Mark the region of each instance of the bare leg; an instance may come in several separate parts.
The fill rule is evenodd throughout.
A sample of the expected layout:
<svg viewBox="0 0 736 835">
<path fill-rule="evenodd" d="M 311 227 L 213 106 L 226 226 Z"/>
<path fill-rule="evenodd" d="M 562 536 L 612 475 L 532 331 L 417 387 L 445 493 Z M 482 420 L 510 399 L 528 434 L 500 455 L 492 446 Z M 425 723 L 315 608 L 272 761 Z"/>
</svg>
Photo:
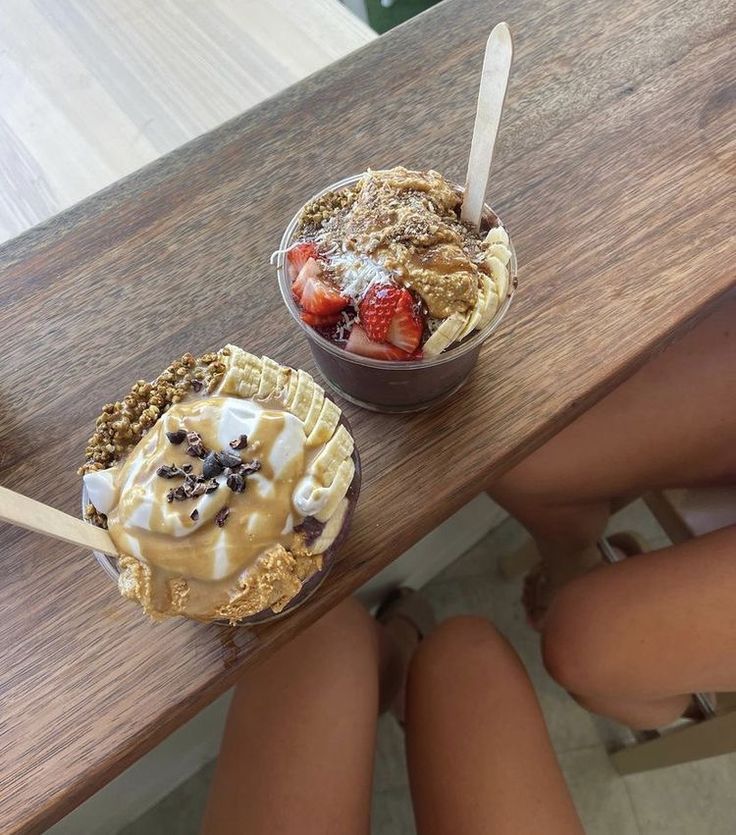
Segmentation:
<svg viewBox="0 0 736 835">
<path fill-rule="evenodd" d="M 417 828 L 420 835 L 508 835 L 544 831 L 546 835 L 573 835 L 583 831 L 558 766 L 534 692 L 522 664 L 504 638 L 487 622 L 478 618 L 463 617 L 447 621 L 421 644 L 410 669 L 407 710 L 407 751 Z"/>
<path fill-rule="evenodd" d="M 681 715 L 693 691 L 733 691 L 736 683 L 736 525 L 696 539 L 611 566 L 603 566 L 570 582 L 559 592 L 550 609 L 543 635 L 545 663 L 552 676 L 585 706 L 634 727 L 649 728 L 668 723 Z"/>
<path fill-rule="evenodd" d="M 736 482 L 736 410 L 732 405 L 736 400 L 736 293 L 731 293 L 714 314 L 653 360 L 596 405 L 491 486 L 489 492 L 532 532 L 549 574 L 551 593 L 598 560 L 593 545 L 605 528 L 613 498 L 641 495 L 646 489 Z"/>
<path fill-rule="evenodd" d="M 359 603 L 351 599 L 342 603 L 259 666 L 247 672 L 235 690 L 202 830 L 213 835 L 259 835 L 266 832 L 305 835 L 345 835 L 369 832 L 371 790 L 378 701 L 379 647 L 375 624 Z"/>
</svg>

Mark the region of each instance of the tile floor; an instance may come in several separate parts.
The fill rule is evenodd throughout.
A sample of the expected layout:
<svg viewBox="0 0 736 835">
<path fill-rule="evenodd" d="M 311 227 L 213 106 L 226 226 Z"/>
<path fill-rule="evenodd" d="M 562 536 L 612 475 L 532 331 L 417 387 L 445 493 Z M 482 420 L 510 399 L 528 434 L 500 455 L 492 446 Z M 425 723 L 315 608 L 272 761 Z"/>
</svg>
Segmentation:
<svg viewBox="0 0 736 835">
<path fill-rule="evenodd" d="M 597 719 L 578 707 L 544 672 L 535 635 L 527 628 L 518 602 L 520 580 L 506 581 L 498 575 L 496 561 L 500 555 L 518 550 L 527 541 L 524 533 L 512 519 L 505 522 L 424 587 L 440 618 L 460 613 L 475 613 L 491 618 L 513 643 L 525 663 L 539 695 L 557 754 L 588 835 L 732 835 L 736 830 L 736 754 L 700 762 L 622 778 L 610 766 L 605 745 L 626 735 L 624 729 Z M 414 831 L 404 758 L 402 732 L 390 716 L 380 720 L 375 770 L 372 832 L 376 835 L 411 835 Z M 130 826 L 119 835 L 192 835 L 197 831 L 212 766 L 207 766 Z M 623 511 L 613 520 L 612 529 L 634 529 L 645 535 L 652 547 L 666 545 L 666 537 L 639 502 Z"/>
</svg>

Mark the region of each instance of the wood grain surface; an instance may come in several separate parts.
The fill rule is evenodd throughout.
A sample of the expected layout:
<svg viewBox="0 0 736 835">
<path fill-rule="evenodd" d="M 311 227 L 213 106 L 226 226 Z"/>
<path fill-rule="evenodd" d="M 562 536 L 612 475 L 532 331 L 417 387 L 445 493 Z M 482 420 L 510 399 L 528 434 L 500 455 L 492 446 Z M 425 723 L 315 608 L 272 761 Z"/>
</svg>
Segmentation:
<svg viewBox="0 0 736 835">
<path fill-rule="evenodd" d="M 155 0 L 0 0 L 0 242 L 12 237 L 258 103 L 377 37 L 374 32 L 336 0 Z"/>
<path fill-rule="evenodd" d="M 294 209 L 322 185 L 369 166 L 432 166 L 461 181 L 468 153 L 483 46 L 492 24 L 505 18 L 515 33 L 515 64 L 494 165 L 495 204 L 512 232 L 521 264 L 519 293 L 500 331 L 487 345 L 471 383 L 451 402 L 425 415 L 385 416 L 347 408 L 364 464 L 364 487 L 345 556 L 315 599 L 288 619 L 251 630 L 177 622 L 151 626 L 136 607 L 122 600 L 88 553 L 13 528 L 1 527 L 0 814 L 2 832 L 38 831 L 87 796 L 235 681 L 241 670 L 312 621 L 476 494 L 496 474 L 542 442 L 707 310 L 734 285 L 734 234 L 736 29 L 729 0 L 610 2 L 555 0 L 542 6 L 532 0 L 450 0 L 356 53 L 0 249 L 2 372 L 0 376 L 0 482 L 71 513 L 79 507 L 80 483 L 74 472 L 100 404 L 121 394 L 134 378 L 150 378 L 185 349 L 200 352 L 230 341 L 314 372 L 311 356 L 284 309 L 268 259 Z"/>
</svg>

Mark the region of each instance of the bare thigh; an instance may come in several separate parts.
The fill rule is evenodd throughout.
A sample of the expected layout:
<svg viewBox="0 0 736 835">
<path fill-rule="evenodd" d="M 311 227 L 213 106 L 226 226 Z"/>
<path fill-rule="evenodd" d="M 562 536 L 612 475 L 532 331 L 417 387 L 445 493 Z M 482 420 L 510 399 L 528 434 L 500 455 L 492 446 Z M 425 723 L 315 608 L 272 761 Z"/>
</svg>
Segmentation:
<svg viewBox="0 0 736 835">
<path fill-rule="evenodd" d="M 653 702 L 672 696 L 699 691 L 736 691 L 736 525 L 707 535 L 610 566 L 603 566 L 571 581 L 557 594 L 548 614 L 543 635 L 543 646 L 546 666 L 555 679 L 594 710 L 599 703 Z"/>
<path fill-rule="evenodd" d="M 369 828 L 371 788 L 378 703 L 378 640 L 374 622 L 358 602 L 350 599 L 343 602 L 254 669 L 248 669 L 235 689 L 203 825 L 203 833 L 218 835 L 259 835 L 264 832 L 288 835 L 367 835 Z"/>
<path fill-rule="evenodd" d="M 423 835 L 516 835 L 544 831 L 545 835 L 574 835 L 583 832 L 550 743 L 544 719 L 524 667 L 505 639 L 485 620 L 467 617 L 448 620 L 420 646 L 410 669 L 407 706 L 407 753 L 418 834 Z"/>
<path fill-rule="evenodd" d="M 489 491 L 514 512 L 536 505 L 560 505 L 602 501 L 621 496 L 636 495 L 649 489 L 736 482 L 736 292 L 731 292 L 712 314 L 531 455 L 492 485 Z M 522 520 L 533 529 L 534 517 Z"/>
</svg>

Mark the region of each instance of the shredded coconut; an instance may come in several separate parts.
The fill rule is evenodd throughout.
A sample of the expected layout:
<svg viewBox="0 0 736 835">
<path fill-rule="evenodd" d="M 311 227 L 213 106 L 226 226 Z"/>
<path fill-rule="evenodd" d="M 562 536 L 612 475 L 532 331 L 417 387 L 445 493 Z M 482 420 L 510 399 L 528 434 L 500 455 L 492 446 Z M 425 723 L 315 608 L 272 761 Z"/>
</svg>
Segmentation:
<svg viewBox="0 0 736 835">
<path fill-rule="evenodd" d="M 379 283 L 384 284 L 392 282 L 392 273 L 379 263 L 367 257 L 348 252 L 339 252 L 328 258 L 328 266 L 338 277 L 342 294 L 358 302 L 373 284 Z"/>
</svg>

